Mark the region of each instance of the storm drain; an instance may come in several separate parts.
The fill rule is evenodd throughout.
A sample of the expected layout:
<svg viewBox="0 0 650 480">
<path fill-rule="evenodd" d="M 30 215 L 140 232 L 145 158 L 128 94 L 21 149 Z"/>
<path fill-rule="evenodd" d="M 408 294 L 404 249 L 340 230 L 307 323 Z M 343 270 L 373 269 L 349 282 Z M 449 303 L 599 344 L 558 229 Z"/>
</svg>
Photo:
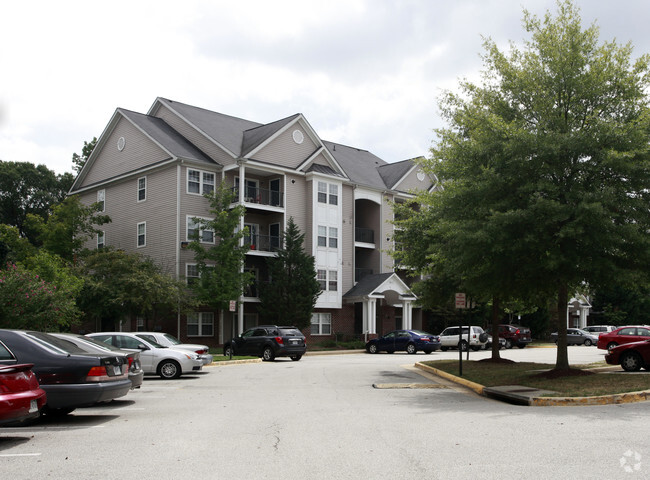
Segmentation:
<svg viewBox="0 0 650 480">
<path fill-rule="evenodd" d="M 432 384 L 410 383 L 387 383 L 383 384 L 373 384 L 373 387 L 377 389 L 441 389 L 448 388 L 447 386 L 438 384 Z"/>
</svg>

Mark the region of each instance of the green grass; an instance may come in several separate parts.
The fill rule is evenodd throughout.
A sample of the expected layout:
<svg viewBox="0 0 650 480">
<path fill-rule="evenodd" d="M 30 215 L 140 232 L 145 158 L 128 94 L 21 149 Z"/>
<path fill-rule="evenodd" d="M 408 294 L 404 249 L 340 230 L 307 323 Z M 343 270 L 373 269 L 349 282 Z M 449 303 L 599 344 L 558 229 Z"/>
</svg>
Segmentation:
<svg viewBox="0 0 650 480">
<path fill-rule="evenodd" d="M 233 356 L 232 359 L 230 357 L 222 355 L 223 354 L 213 354 L 213 362 L 220 362 L 234 360 L 255 359 L 260 357 L 248 356 Z"/>
<path fill-rule="evenodd" d="M 549 396 L 564 396 L 575 397 L 607 395 L 645 390 L 650 390 L 650 372 L 642 372 L 638 374 L 632 374 L 617 370 L 613 373 L 594 373 L 593 367 L 606 365 L 602 363 L 572 367 L 574 375 L 554 376 L 554 378 L 547 378 L 539 374 L 553 369 L 555 365 L 525 362 L 517 363 L 494 363 L 483 361 L 462 361 L 463 378 L 484 386 L 518 385 L 558 392 Z M 454 375 L 459 375 L 458 360 L 441 360 L 439 361 L 426 361 L 421 363 Z M 586 373 L 577 375 L 581 371 Z"/>
</svg>

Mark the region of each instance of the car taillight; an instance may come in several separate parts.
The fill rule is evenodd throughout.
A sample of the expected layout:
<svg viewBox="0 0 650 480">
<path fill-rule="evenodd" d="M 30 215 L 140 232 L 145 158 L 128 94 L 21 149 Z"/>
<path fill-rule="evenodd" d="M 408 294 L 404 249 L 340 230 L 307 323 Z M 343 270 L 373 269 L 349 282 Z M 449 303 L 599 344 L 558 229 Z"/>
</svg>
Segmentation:
<svg viewBox="0 0 650 480">
<path fill-rule="evenodd" d="M 195 353 L 199 354 L 203 354 L 207 352 L 206 351 L 205 349 L 197 349 L 199 350 L 195 350 Z"/>
<path fill-rule="evenodd" d="M 421 340 L 427 342 L 431 340 L 427 337 L 420 337 Z"/>
<path fill-rule="evenodd" d="M 518 328 L 515 332 L 515 334 L 520 334 L 520 330 Z"/>
<path fill-rule="evenodd" d="M 278 337 L 275 337 L 276 342 L 280 345 L 283 345 L 283 341 L 282 337 L 276 336 Z"/>
<path fill-rule="evenodd" d="M 92 382 L 99 382 L 109 380 L 109 377 L 105 366 L 95 366 L 90 369 L 87 375 L 86 380 Z"/>
<path fill-rule="evenodd" d="M 127 357 L 129 365 L 129 369 L 130 369 L 134 361 L 135 360 L 131 357 Z"/>
</svg>

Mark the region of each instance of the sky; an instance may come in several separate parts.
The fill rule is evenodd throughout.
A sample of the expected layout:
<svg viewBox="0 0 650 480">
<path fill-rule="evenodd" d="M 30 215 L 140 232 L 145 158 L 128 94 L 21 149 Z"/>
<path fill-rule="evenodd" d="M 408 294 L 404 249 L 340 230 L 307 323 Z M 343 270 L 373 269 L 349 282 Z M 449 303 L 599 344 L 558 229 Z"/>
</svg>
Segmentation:
<svg viewBox="0 0 650 480">
<path fill-rule="evenodd" d="M 0 160 L 43 164 L 57 173 L 73 172 L 72 154 L 81 153 L 84 142 L 101 135 L 117 107 L 146 113 L 158 96 L 261 123 L 269 123 L 301 112 L 321 139 L 365 149 L 390 163 L 426 155 L 436 138 L 434 129 L 446 127 L 437 106 L 442 92 L 456 89 L 461 79 L 480 81 L 484 37 L 492 39 L 504 51 L 528 38 L 522 25 L 523 9 L 542 18 L 547 11 L 556 14 L 556 0 L 248 0 L 244 2 L 223 1 L 115 0 L 110 2 L 33 0 L 26 2 L 4 2 L 0 10 Z M 576 0 L 584 26 L 594 23 L 600 28 L 600 40 L 634 45 L 633 58 L 650 52 L 650 0 Z"/>
</svg>

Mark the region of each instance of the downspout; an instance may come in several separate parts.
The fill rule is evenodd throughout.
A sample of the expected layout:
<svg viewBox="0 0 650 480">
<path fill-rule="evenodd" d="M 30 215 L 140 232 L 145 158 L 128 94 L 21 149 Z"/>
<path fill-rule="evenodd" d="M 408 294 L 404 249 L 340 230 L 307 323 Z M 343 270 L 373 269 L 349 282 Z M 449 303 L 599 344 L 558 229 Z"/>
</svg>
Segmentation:
<svg viewBox="0 0 650 480">
<path fill-rule="evenodd" d="M 177 167 L 177 174 L 176 217 L 176 273 L 175 271 L 176 280 L 180 280 L 180 266 L 181 262 L 180 255 L 181 233 L 180 224 L 181 208 L 180 204 L 181 198 L 181 166 L 180 163 Z M 177 338 L 181 338 L 181 320 L 180 297 L 177 303 Z"/>
</svg>

